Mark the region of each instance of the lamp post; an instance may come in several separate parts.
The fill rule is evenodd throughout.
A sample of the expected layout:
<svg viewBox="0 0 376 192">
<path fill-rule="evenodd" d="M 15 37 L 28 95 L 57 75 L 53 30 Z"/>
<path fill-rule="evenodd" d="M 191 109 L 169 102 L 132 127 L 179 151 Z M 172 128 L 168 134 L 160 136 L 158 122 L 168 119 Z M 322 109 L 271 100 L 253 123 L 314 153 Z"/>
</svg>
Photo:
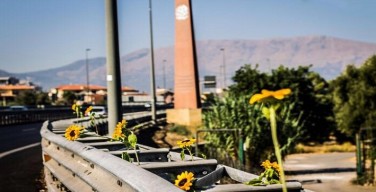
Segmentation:
<svg viewBox="0 0 376 192">
<path fill-rule="evenodd" d="M 222 48 L 219 50 L 222 51 L 223 59 L 223 66 L 222 64 L 223 70 L 223 85 L 224 87 L 222 88 L 226 88 L 227 87 L 226 82 L 226 67 L 225 54 L 225 50 L 226 49 Z"/>
<path fill-rule="evenodd" d="M 87 83 L 86 90 L 88 95 L 90 99 L 88 100 L 91 102 L 90 90 L 89 83 L 89 69 L 88 56 L 88 52 L 92 49 L 87 48 L 85 54 L 86 52 L 86 85 Z"/>
<path fill-rule="evenodd" d="M 152 122 L 155 123 L 156 123 L 156 99 L 155 80 L 155 74 L 154 63 L 154 59 L 153 40 L 153 34 L 152 15 L 152 5 L 151 0 L 149 0 L 149 20 L 150 38 L 150 43 L 151 61 L 151 69 L 150 73 L 151 83 L 151 110 Z"/>
<path fill-rule="evenodd" d="M 165 69 L 166 61 L 164 58 L 163 63 L 163 88 L 166 89 L 166 73 Z"/>
</svg>

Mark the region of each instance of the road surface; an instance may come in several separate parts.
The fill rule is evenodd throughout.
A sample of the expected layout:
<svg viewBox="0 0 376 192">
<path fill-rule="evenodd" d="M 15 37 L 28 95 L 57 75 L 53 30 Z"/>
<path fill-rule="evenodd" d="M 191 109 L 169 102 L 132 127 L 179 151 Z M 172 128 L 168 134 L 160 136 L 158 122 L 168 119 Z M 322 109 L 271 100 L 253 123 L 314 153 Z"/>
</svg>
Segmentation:
<svg viewBox="0 0 376 192">
<path fill-rule="evenodd" d="M 309 154 L 295 154 L 287 156 L 284 165 L 285 171 L 291 174 L 286 177 L 288 179 L 297 180 L 302 183 L 304 189 L 307 189 L 312 191 L 321 192 L 333 191 L 340 192 L 376 192 L 376 186 L 363 186 L 355 185 L 350 182 L 356 178 L 356 158 L 355 153 L 329 153 L 317 154 L 313 153 Z M 296 175 L 290 175 L 293 173 Z"/>
<path fill-rule="evenodd" d="M 0 175 L 0 191 L 9 192 L 29 192 L 38 191 L 43 187 L 38 180 L 40 178 L 43 165 L 42 160 L 41 148 L 40 144 L 41 138 L 39 131 L 43 123 L 33 123 L 31 124 L 4 126 L 0 126 L 0 168 L 1 172 Z"/>
</svg>

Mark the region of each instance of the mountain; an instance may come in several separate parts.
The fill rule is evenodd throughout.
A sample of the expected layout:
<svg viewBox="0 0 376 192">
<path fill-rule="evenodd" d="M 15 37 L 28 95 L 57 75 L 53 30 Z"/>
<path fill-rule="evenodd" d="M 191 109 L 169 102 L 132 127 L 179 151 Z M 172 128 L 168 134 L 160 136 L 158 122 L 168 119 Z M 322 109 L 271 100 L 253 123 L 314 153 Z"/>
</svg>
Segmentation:
<svg viewBox="0 0 376 192">
<path fill-rule="evenodd" d="M 376 53 L 376 44 L 356 41 L 325 36 L 303 36 L 305 37 L 283 38 L 277 38 L 261 40 L 212 40 L 198 41 L 196 44 L 200 79 L 207 75 L 216 75 L 219 88 L 222 84 L 223 80 L 222 70 L 221 66 L 225 63 L 227 81 L 227 85 L 230 84 L 230 79 L 241 66 L 245 64 L 259 64 L 260 71 L 268 71 L 281 65 L 289 67 L 296 67 L 300 65 L 306 66 L 312 64 L 312 70 L 316 71 L 328 80 L 335 78 L 343 71 L 348 64 L 361 65 L 367 58 Z M 78 83 L 86 84 L 86 60 L 80 60 L 65 66 L 47 70 L 25 73 L 11 74 L 19 78 L 26 79 L 42 86 L 46 90 L 61 84 Z M 142 91 L 149 92 L 150 82 L 150 53 L 149 49 L 142 49 L 121 57 L 121 72 L 122 84 L 133 87 Z M 165 75 L 167 88 L 173 88 L 174 60 L 174 51 L 173 47 L 163 47 L 154 50 L 156 81 L 156 86 L 163 87 L 163 79 Z M 105 58 L 93 58 L 89 60 L 89 78 L 90 84 L 106 85 L 106 71 Z"/>
</svg>

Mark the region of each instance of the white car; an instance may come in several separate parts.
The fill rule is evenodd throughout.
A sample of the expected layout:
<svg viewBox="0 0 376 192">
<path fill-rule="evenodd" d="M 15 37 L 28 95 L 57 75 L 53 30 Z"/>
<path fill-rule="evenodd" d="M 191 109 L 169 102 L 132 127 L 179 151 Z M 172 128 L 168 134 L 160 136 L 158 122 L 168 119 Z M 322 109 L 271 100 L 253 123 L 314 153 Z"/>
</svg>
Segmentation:
<svg viewBox="0 0 376 192">
<path fill-rule="evenodd" d="M 107 115 L 107 112 L 105 107 L 103 106 L 92 106 L 92 108 L 91 113 L 95 113 L 96 116 L 100 116 Z"/>
</svg>

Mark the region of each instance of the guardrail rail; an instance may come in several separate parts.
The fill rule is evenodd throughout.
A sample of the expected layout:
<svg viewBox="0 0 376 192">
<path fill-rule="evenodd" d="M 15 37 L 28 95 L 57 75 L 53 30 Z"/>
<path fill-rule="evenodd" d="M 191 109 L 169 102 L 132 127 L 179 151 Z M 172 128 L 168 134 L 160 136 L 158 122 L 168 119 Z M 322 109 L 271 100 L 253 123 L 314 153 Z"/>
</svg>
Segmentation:
<svg viewBox="0 0 376 192">
<path fill-rule="evenodd" d="M 133 159 L 135 155 L 135 150 L 128 151 L 121 142 L 113 142 L 108 138 L 98 135 L 93 132 L 90 137 L 81 138 L 76 141 L 68 141 L 63 137 L 64 131 L 70 124 L 79 122 L 84 126 L 89 126 L 89 120 L 78 121 L 78 119 L 69 119 L 50 122 L 49 121 L 44 122 L 40 132 L 42 137 L 42 152 L 46 184 L 48 191 L 136 191 L 144 192 L 153 191 L 165 191 L 172 192 L 181 190 L 173 184 L 175 177 L 184 171 L 193 172 L 196 179 L 195 184 L 195 191 L 282 191 L 282 186 L 278 184 L 265 186 L 250 186 L 243 183 L 259 176 L 219 164 L 215 159 L 202 159 L 197 157 L 193 157 L 193 162 L 190 155 L 185 156 L 185 160 L 180 160 L 180 153 L 173 152 L 166 148 L 154 148 L 142 145 L 138 145 L 137 152 L 141 164 L 131 163 L 120 158 L 121 154 L 126 150 Z M 290 181 L 287 184 L 288 190 L 292 192 L 300 192 L 304 191 L 300 182 Z M 141 119 L 148 120 L 144 115 L 126 116 L 128 122 L 140 123 Z M 218 181 L 226 177 L 231 180 L 230 184 L 222 184 Z M 101 123 L 105 123 L 105 118 Z"/>
</svg>

